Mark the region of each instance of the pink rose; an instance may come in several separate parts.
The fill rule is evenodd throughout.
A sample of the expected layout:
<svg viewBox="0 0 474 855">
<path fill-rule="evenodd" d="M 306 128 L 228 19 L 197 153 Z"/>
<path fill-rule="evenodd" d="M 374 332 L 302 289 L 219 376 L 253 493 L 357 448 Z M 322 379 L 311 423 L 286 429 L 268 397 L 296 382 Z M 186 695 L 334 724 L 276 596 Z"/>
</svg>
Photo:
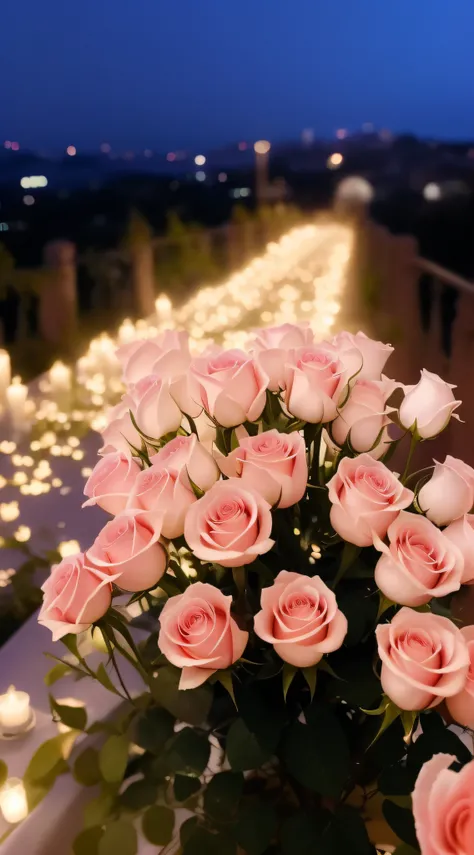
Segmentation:
<svg viewBox="0 0 474 855">
<path fill-rule="evenodd" d="M 474 626 L 463 627 L 460 631 L 464 638 L 468 648 L 470 664 L 465 685 L 463 689 L 457 694 L 447 699 L 447 707 L 451 715 L 459 724 L 474 731 Z"/>
<path fill-rule="evenodd" d="M 108 414 L 108 421 L 107 425 L 101 432 L 102 438 L 104 443 L 98 454 L 106 455 L 115 451 L 120 451 L 127 455 L 131 454 L 131 448 L 140 449 L 142 441 L 140 435 L 134 427 L 130 418 L 130 407 L 126 400 L 122 399 L 122 401 L 110 410 Z"/>
<path fill-rule="evenodd" d="M 171 395 L 168 383 L 162 380 L 156 375 L 148 375 L 130 387 L 129 393 L 124 398 L 134 416 L 137 426 L 143 434 L 154 439 L 159 439 L 167 434 L 177 431 L 181 425 L 182 413 L 177 404 Z"/>
<path fill-rule="evenodd" d="M 224 481 L 219 481 L 200 499 L 188 511 L 185 522 L 185 538 L 190 548 L 198 558 L 204 561 L 214 562 L 226 567 L 238 567 L 253 562 L 258 556 L 270 550 L 274 543 L 270 538 L 272 519 L 270 505 L 259 494 L 235 477 Z"/>
<path fill-rule="evenodd" d="M 379 437 L 382 438 L 383 429 L 390 424 L 389 413 L 395 410 L 385 404 L 399 384 L 383 376 L 381 380 L 374 380 L 356 379 L 352 386 L 349 397 L 331 426 L 331 434 L 336 443 L 342 447 L 347 440 L 355 451 L 359 452 L 370 451 Z"/>
<path fill-rule="evenodd" d="M 65 558 L 58 564 L 53 566 L 49 577 L 42 587 L 43 595 L 43 603 L 37 621 L 52 631 L 54 642 L 68 634 L 78 634 L 89 628 L 91 624 L 103 617 L 111 604 L 113 575 L 85 566 L 84 553 L 76 553 Z"/>
<path fill-rule="evenodd" d="M 418 775 L 412 797 L 412 803 L 416 832 L 422 855 L 474 855 L 474 802 L 473 798 L 474 778 L 474 760 L 467 764 L 458 773 L 448 768 L 458 759 L 454 756 L 440 753 L 435 755 L 423 765 Z"/>
<path fill-rule="evenodd" d="M 447 454 L 444 463 L 435 462 L 434 472 L 429 481 L 425 483 L 419 492 L 418 497 L 419 506 L 426 516 L 438 525 L 445 525 L 462 516 L 472 509 L 474 502 L 474 469 L 462 461 Z"/>
<path fill-rule="evenodd" d="M 464 568 L 463 575 L 461 580 L 462 584 L 470 584 L 474 583 L 474 514 L 467 514 L 453 522 L 443 531 L 443 535 L 458 547 L 462 554 L 464 559 Z"/>
<path fill-rule="evenodd" d="M 97 504 L 110 514 L 116 515 L 125 509 L 130 492 L 140 471 L 140 467 L 130 456 L 123 452 L 117 451 L 108 454 L 98 461 L 84 488 L 84 493 L 88 498 L 83 507 Z"/>
<path fill-rule="evenodd" d="M 312 423 L 329 422 L 337 417 L 337 408 L 343 390 L 350 376 L 347 372 L 347 366 L 339 357 L 337 349 L 327 341 L 322 343 L 297 349 L 289 354 L 285 370 L 285 390 L 282 397 L 289 413 L 298 419 Z"/>
<path fill-rule="evenodd" d="M 333 338 L 332 342 L 341 353 L 353 352 L 355 347 L 360 353 L 362 358 L 362 363 L 358 375 L 358 379 L 380 380 L 384 368 L 387 361 L 394 349 L 391 345 L 380 342 L 367 337 L 361 330 L 357 334 L 353 334 L 346 331 L 342 331 Z M 358 369 L 358 364 L 353 362 L 356 372 Z"/>
<path fill-rule="evenodd" d="M 207 491 L 220 477 L 219 469 L 213 456 L 198 439 L 195 434 L 188 436 L 178 436 L 170 441 L 156 454 L 149 459 L 154 464 L 158 464 L 189 476 L 187 482 L 189 485 L 189 477 L 202 491 Z"/>
<path fill-rule="evenodd" d="M 161 532 L 161 520 L 158 514 L 133 509 L 123 511 L 104 526 L 86 555 L 86 563 L 88 567 L 111 574 L 123 590 L 134 592 L 150 589 L 157 585 L 166 570 L 167 558 L 165 548 L 158 542 Z"/>
<path fill-rule="evenodd" d="M 123 367 L 123 378 L 127 385 L 134 384 L 150 374 L 156 374 L 163 380 L 173 379 L 186 373 L 189 367 L 191 360 L 188 341 L 189 337 L 186 331 L 166 330 L 154 338 L 128 344 L 118 349 L 117 355 Z"/>
<path fill-rule="evenodd" d="M 254 421 L 259 418 L 265 406 L 268 378 L 258 363 L 241 350 L 233 349 L 194 359 L 191 367 L 192 383 L 195 388 L 194 392 L 205 411 L 223 427 L 234 427 L 246 421 Z"/>
<path fill-rule="evenodd" d="M 255 616 L 254 627 L 257 635 L 274 646 L 275 650 L 283 660 L 299 668 L 309 667 L 319 662 L 324 654 L 335 651 L 341 647 L 347 632 L 347 619 L 338 607 L 335 595 L 318 576 L 310 578 L 295 572 L 281 571 L 276 577 L 273 585 L 262 589 L 261 596 L 261 610 Z"/>
<path fill-rule="evenodd" d="M 422 613 L 403 607 L 389 623 L 379 624 L 376 629 L 379 656 L 382 661 L 381 682 L 384 693 L 401 709 L 413 711 L 434 707 L 445 698 L 458 694 L 464 687 L 469 666 L 469 654 L 466 642 L 459 629 L 448 619 L 428 612 Z"/>
<path fill-rule="evenodd" d="M 247 436 L 240 439 L 238 448 L 225 457 L 219 458 L 220 468 L 226 476 L 239 476 L 243 483 L 262 495 L 273 507 L 278 501 L 278 507 L 285 508 L 297 503 L 304 495 L 308 478 L 305 443 L 303 438 L 299 433 L 283 434 L 274 429 L 254 436 Z"/>
<path fill-rule="evenodd" d="M 460 588 L 464 562 L 460 550 L 444 536 L 444 534 L 427 519 L 417 514 L 402 511 L 388 529 L 389 547 L 377 537 L 374 542 L 375 547 L 383 553 L 375 568 L 375 582 L 384 595 L 394 603 L 416 607 L 429 602 L 432 597 L 442 597 Z"/>
<path fill-rule="evenodd" d="M 218 670 L 227 669 L 242 656 L 248 641 L 248 632 L 240 630 L 231 613 L 232 597 L 224 595 L 219 589 L 209 584 L 197 582 L 188 587 L 184 593 L 168 599 L 160 615 L 160 631 L 158 641 L 159 649 L 173 665 L 182 669 L 179 689 L 190 689 L 199 686 Z"/>
<path fill-rule="evenodd" d="M 336 473 L 327 484 L 331 503 L 330 520 L 335 531 L 345 540 L 358 546 L 371 546 L 375 536 L 382 538 L 386 535 L 388 528 L 398 515 L 399 511 L 407 507 L 412 503 L 414 496 L 413 492 L 403 486 L 398 477 L 379 461 L 375 460 L 368 454 L 362 454 L 355 458 L 342 458 Z"/>
<path fill-rule="evenodd" d="M 419 436 L 424 439 L 432 438 L 441 432 L 447 425 L 455 409 L 459 407 L 462 402 L 455 400 L 452 390 L 455 386 L 444 381 L 436 374 L 423 369 L 421 373 L 421 378 L 417 385 L 405 387 L 405 396 L 399 411 L 400 422 L 408 430 L 414 429 L 415 425 Z M 456 414 L 454 418 L 460 418 Z"/>
<path fill-rule="evenodd" d="M 269 389 L 275 392 L 284 387 L 285 381 L 285 365 L 290 350 L 312 345 L 314 335 L 308 324 L 294 324 L 286 323 L 281 325 L 256 330 L 255 339 L 249 342 L 249 346 L 258 362 L 269 378 Z"/>
<path fill-rule="evenodd" d="M 162 519 L 161 534 L 168 539 L 181 536 L 184 531 L 184 522 L 188 509 L 196 500 L 189 478 L 201 489 L 209 489 L 219 476 L 219 470 L 214 459 L 197 440 L 194 435 L 187 437 L 177 437 L 166 444 L 162 450 L 150 458 L 152 465 L 141 472 L 137 477 L 129 498 L 128 506 L 158 513 Z"/>
</svg>

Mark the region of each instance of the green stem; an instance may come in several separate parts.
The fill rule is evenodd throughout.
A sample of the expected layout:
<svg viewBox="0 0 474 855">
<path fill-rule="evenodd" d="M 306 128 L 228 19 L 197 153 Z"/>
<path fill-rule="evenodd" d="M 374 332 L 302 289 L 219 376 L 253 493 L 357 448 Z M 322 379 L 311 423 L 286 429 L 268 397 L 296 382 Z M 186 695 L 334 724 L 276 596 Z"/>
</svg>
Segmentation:
<svg viewBox="0 0 474 855">
<path fill-rule="evenodd" d="M 147 672 L 137 655 L 138 651 L 136 652 L 134 656 L 125 649 L 117 640 L 115 633 L 113 633 L 113 639 L 115 647 L 120 654 L 135 668 L 142 678 L 147 685 L 149 685 L 149 677 Z"/>
<path fill-rule="evenodd" d="M 412 457 L 418 442 L 418 437 L 415 431 L 411 435 L 410 447 L 404 471 L 401 480 L 404 485 L 407 478 Z"/>
<path fill-rule="evenodd" d="M 124 693 L 124 699 L 127 700 L 134 705 L 133 700 L 125 684 L 115 659 L 114 652 L 110 641 L 108 637 L 104 635 L 104 638 L 107 648 L 112 666 L 117 676 L 120 685 Z"/>
<path fill-rule="evenodd" d="M 346 542 L 343 549 L 340 566 L 335 577 L 333 587 L 335 588 L 339 582 L 358 557 L 361 551 L 361 548 L 353 544 Z"/>
</svg>

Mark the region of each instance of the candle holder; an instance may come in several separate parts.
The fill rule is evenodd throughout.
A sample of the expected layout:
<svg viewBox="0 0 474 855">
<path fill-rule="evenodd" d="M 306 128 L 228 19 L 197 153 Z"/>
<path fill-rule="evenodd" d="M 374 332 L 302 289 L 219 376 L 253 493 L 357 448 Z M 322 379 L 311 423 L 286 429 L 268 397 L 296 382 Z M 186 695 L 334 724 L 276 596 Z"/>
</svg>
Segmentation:
<svg viewBox="0 0 474 855">
<path fill-rule="evenodd" d="M 29 695 L 25 692 L 17 691 L 14 686 L 10 686 L 7 692 L 0 696 L 0 739 L 5 740 L 12 740 L 21 738 L 31 731 L 34 727 L 36 722 L 36 716 L 33 708 L 31 707 Z"/>
<path fill-rule="evenodd" d="M 0 790 L 0 811 L 8 824 L 15 825 L 25 819 L 28 814 L 28 803 L 25 788 L 22 780 L 18 778 L 9 778 Z"/>
</svg>

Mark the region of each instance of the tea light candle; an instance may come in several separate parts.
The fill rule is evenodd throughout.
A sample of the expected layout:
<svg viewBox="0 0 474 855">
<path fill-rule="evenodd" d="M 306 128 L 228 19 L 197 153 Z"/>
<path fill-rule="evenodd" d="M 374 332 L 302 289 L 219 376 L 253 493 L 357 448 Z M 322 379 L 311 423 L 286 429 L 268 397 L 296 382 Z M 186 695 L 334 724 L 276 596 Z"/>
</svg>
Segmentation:
<svg viewBox="0 0 474 855">
<path fill-rule="evenodd" d="M 10 686 L 7 692 L 0 696 L 0 729 L 6 733 L 13 733 L 18 732 L 25 728 L 31 717 L 30 696 L 25 692 L 16 690 L 14 686 Z"/>
<path fill-rule="evenodd" d="M 129 343 L 134 340 L 136 336 L 135 331 L 134 325 L 131 320 L 127 318 L 122 323 L 118 330 L 118 340 L 121 345 Z"/>
<path fill-rule="evenodd" d="M 71 384 L 71 368 L 60 361 L 56 361 L 49 371 L 49 377 L 53 392 L 62 392 L 69 391 Z"/>
<path fill-rule="evenodd" d="M 14 378 L 12 382 L 6 389 L 6 398 L 8 407 L 13 421 L 18 422 L 24 419 L 25 415 L 25 405 L 28 394 L 28 388 L 26 385 L 22 384 L 19 378 Z"/>
<path fill-rule="evenodd" d="M 166 294 L 161 294 L 155 301 L 155 307 L 157 315 L 159 320 L 163 321 L 169 319 L 171 315 L 172 309 L 172 304 L 170 300 Z"/>
<path fill-rule="evenodd" d="M 6 781 L 4 785 L 0 790 L 0 809 L 6 821 L 11 824 L 15 824 L 26 818 L 28 814 L 28 806 L 25 788 L 21 779 L 15 778 L 11 778 Z"/>
<path fill-rule="evenodd" d="M 6 350 L 0 349 L 0 403 L 2 402 L 5 396 L 6 390 L 10 384 L 11 380 L 11 365 L 9 353 Z"/>
</svg>

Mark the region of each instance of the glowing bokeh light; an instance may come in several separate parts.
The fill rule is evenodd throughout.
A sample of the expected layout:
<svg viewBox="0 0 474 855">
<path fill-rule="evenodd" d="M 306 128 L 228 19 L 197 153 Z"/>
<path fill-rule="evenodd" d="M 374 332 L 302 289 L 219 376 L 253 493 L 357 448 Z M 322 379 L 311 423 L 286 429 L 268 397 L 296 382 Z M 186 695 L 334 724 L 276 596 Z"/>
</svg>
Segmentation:
<svg viewBox="0 0 474 855">
<path fill-rule="evenodd" d="M 254 143 L 254 149 L 255 153 L 259 155 L 263 155 L 268 154 L 271 148 L 271 142 L 264 140 L 260 140 Z"/>
<path fill-rule="evenodd" d="M 201 166 L 205 165 L 206 161 L 206 157 L 200 154 L 195 156 L 194 161 L 195 165 L 197 166 Z"/>
<path fill-rule="evenodd" d="M 71 157 L 76 155 L 77 154 L 77 150 L 75 146 L 71 145 L 69 145 L 66 149 L 66 151 L 67 155 L 71 156 Z"/>
</svg>

